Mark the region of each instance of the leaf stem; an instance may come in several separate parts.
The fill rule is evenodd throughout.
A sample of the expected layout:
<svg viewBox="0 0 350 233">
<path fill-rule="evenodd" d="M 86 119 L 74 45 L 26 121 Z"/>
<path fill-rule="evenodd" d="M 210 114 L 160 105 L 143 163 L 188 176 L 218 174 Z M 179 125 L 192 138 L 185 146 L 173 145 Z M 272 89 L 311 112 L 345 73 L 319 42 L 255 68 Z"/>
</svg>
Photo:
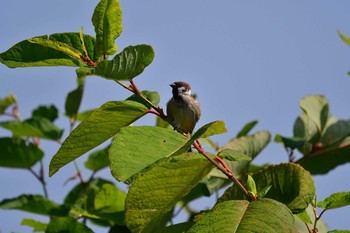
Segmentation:
<svg viewBox="0 0 350 233">
<path fill-rule="evenodd" d="M 216 156 L 215 160 L 214 158 L 213 158 L 208 154 L 205 151 L 196 140 L 193 144 L 194 148 L 198 150 L 197 151 L 203 155 L 215 166 L 222 172 L 230 179 L 239 186 L 239 187 L 244 193 L 246 197 L 250 200 L 251 198 L 247 190 L 242 184 L 234 175 L 230 170 L 223 160 Z"/>
</svg>

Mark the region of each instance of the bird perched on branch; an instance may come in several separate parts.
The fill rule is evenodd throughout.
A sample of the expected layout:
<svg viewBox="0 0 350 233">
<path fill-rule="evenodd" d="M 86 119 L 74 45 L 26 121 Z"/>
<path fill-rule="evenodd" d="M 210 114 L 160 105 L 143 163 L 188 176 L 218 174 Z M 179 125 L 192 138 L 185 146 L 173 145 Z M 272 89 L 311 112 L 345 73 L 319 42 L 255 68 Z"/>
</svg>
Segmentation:
<svg viewBox="0 0 350 233">
<path fill-rule="evenodd" d="M 179 132 L 184 134 L 189 135 L 193 132 L 193 130 L 201 115 L 200 107 L 198 103 L 191 94 L 191 89 L 189 83 L 178 81 L 171 84 L 173 97 L 172 97 L 167 104 L 167 121 Z"/>
</svg>

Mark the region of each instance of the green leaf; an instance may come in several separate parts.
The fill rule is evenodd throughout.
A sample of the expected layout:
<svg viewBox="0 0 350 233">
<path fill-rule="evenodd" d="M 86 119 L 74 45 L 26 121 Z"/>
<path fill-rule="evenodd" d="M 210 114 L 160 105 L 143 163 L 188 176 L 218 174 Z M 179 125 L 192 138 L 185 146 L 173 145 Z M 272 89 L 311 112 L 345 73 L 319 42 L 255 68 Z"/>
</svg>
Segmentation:
<svg viewBox="0 0 350 233">
<path fill-rule="evenodd" d="M 302 148 L 297 148 L 305 155 L 309 154 L 312 150 L 312 144 L 317 142 L 320 138 L 320 134 L 315 124 L 310 117 L 309 117 L 304 113 L 302 113 L 296 120 L 294 124 L 294 130 L 293 128 L 294 133 L 294 137 L 292 138 L 302 138 L 306 141 L 305 142 Z"/>
<path fill-rule="evenodd" d="M 156 106 L 158 105 L 160 101 L 160 97 L 158 92 L 153 92 L 145 90 L 140 93 L 147 98 L 150 102 Z M 143 104 L 149 108 L 150 109 L 151 109 L 151 105 L 148 103 L 142 98 L 138 95 L 137 94 L 133 94 L 133 95 L 126 99 L 126 100 L 130 100 L 138 102 Z M 159 119 L 161 119 L 160 117 Z"/>
<path fill-rule="evenodd" d="M 95 109 L 91 110 L 88 110 L 81 112 L 77 114 L 76 120 L 81 121 L 85 120 L 86 119 L 93 113 Z"/>
<path fill-rule="evenodd" d="M 248 156 L 239 151 L 237 151 L 230 149 L 224 149 L 220 151 L 217 156 L 219 156 L 221 158 L 228 159 L 226 160 L 233 161 L 250 161 L 251 159 L 252 158 Z"/>
<path fill-rule="evenodd" d="M 38 37 L 34 38 L 28 39 L 29 42 L 53 49 L 59 51 L 76 60 L 79 61 L 83 55 L 80 51 L 62 42 L 60 42 L 43 38 Z"/>
<path fill-rule="evenodd" d="M 38 195 L 22 195 L 20 196 L 15 198 L 9 199 L 5 199 L 0 202 L 0 209 L 12 209 L 20 210 L 32 213 L 50 216 L 55 215 L 59 216 L 63 216 L 67 214 L 67 210 L 63 208 L 59 205 L 49 200 L 42 196 Z"/>
<path fill-rule="evenodd" d="M 43 158 L 44 154 L 42 150 L 40 150 L 37 146 L 32 143 L 28 143 L 24 140 L 17 138 L 0 138 L 0 167 L 19 168 L 30 168 L 36 163 Z"/>
<path fill-rule="evenodd" d="M 57 172 L 60 168 L 101 144 L 119 132 L 121 128 L 131 124 L 144 115 L 148 109 L 142 104 L 132 101 L 111 101 L 104 104 L 99 108 L 95 109 L 95 111 L 71 132 L 71 133 L 66 139 L 58 151 L 53 157 L 50 163 L 49 170 L 49 175 L 51 176 Z"/>
<path fill-rule="evenodd" d="M 266 187 L 272 185 L 272 187 L 266 195 L 266 198 L 270 198 L 286 204 L 293 213 L 298 213 L 304 210 L 313 200 L 315 193 L 315 188 L 313 180 L 309 172 L 305 170 L 299 165 L 291 163 L 285 163 L 277 165 L 272 165 L 251 175 L 256 183 L 257 190 L 261 190 Z M 224 192 L 226 193 L 220 198 L 219 202 L 235 199 L 245 199 L 244 193 L 235 184 Z M 245 179 L 243 179 L 241 184 L 245 185 Z"/>
<path fill-rule="evenodd" d="M 283 144 L 285 148 L 289 148 L 293 150 L 298 148 L 302 148 L 304 145 L 306 141 L 302 138 L 290 137 L 285 137 L 278 134 L 275 137 L 274 141 L 278 143 L 283 143 Z"/>
<path fill-rule="evenodd" d="M 8 107 L 15 103 L 16 103 L 16 97 L 14 95 L 10 95 L 8 96 L 0 99 L 0 114 L 3 114 Z"/>
<path fill-rule="evenodd" d="M 317 206 L 324 209 L 331 209 L 343 207 L 349 205 L 350 205 L 350 192 L 336 192 L 338 193 L 334 193 L 328 197 L 324 200 L 319 202 L 317 202 Z"/>
<path fill-rule="evenodd" d="M 47 106 L 40 106 L 34 110 L 33 109 L 32 116 L 33 118 L 38 117 L 42 117 L 47 119 L 52 122 L 56 120 L 58 117 L 58 110 L 54 105 L 51 105 Z"/>
<path fill-rule="evenodd" d="M 103 77 L 107 79 L 120 81 L 127 80 L 131 80 L 143 72 L 145 68 L 153 61 L 154 56 L 154 52 L 152 47 L 148 45 L 137 45 L 127 47 L 120 53 L 115 56 L 112 60 L 105 60 L 98 64 L 95 68 L 90 75 L 95 75 Z"/>
<path fill-rule="evenodd" d="M 225 127 L 225 123 L 222 121 L 215 121 L 205 125 L 200 128 L 195 132 L 187 143 L 182 146 L 179 150 L 175 151 L 173 155 L 178 155 L 187 152 L 188 150 L 195 141 L 200 138 L 206 138 L 216 134 L 220 134 L 228 132 L 227 131 L 227 129 Z"/>
<path fill-rule="evenodd" d="M 90 154 L 87 161 L 84 164 L 86 168 L 94 172 L 96 172 L 108 166 L 109 166 L 108 151 L 109 148 L 103 148 L 105 149 L 98 150 Z"/>
<path fill-rule="evenodd" d="M 10 48 L 10 49 L 0 54 L 0 61 L 4 64 L 10 68 L 24 67 L 47 66 L 79 66 L 81 61 L 73 58 L 62 52 L 48 47 L 37 44 L 32 43 L 28 40 L 23 40 Z M 81 42 L 79 33 L 58 33 L 47 36 L 41 36 L 36 38 L 47 39 L 64 43 L 69 46 L 82 52 L 83 52 L 82 44 Z M 95 38 L 88 35 L 84 35 L 84 39 L 86 48 L 87 48 L 89 57 L 94 61 L 95 43 Z"/>
<path fill-rule="evenodd" d="M 323 130 L 330 116 L 328 100 L 323 96 L 321 95 L 308 95 L 310 96 L 305 96 L 300 102 L 299 104 L 301 108 L 307 115 L 315 123 L 318 130 L 318 132 L 323 132 Z"/>
<path fill-rule="evenodd" d="M 350 46 L 350 39 L 343 34 L 339 31 L 338 30 L 338 35 L 346 44 Z"/>
<path fill-rule="evenodd" d="M 350 156 L 348 156 L 350 152 L 350 137 L 346 137 L 344 140 L 331 146 L 323 148 L 302 158 L 297 162 L 312 174 L 325 174 L 340 165 L 350 162 Z"/>
<path fill-rule="evenodd" d="M 68 93 L 67 98 L 66 96 L 65 107 L 66 115 L 71 118 L 71 119 L 76 120 L 76 119 L 79 109 L 82 99 L 84 90 L 85 78 L 83 77 L 78 77 L 78 84 L 77 88 Z"/>
<path fill-rule="evenodd" d="M 70 233 L 93 233 L 93 231 L 84 224 L 79 222 L 75 219 L 71 217 L 62 217 L 58 218 L 53 218 L 48 225 L 46 231 L 46 233 L 63 233 L 61 232 Z"/>
<path fill-rule="evenodd" d="M 265 198 L 266 194 L 268 193 L 272 186 L 273 185 L 268 185 L 270 186 L 267 186 L 260 190 L 257 194 L 257 198 L 260 199 Z"/>
<path fill-rule="evenodd" d="M 248 192 L 250 192 L 256 196 L 257 194 L 257 190 L 255 182 L 253 178 L 249 175 L 247 177 L 247 188 Z"/>
<path fill-rule="evenodd" d="M 94 26 L 97 40 L 96 43 L 96 56 L 99 58 L 103 56 L 116 54 L 117 48 L 114 42 L 117 37 L 121 34 L 122 30 L 122 11 L 118 0 L 101 0 L 95 9 L 92 18 L 92 22 Z"/>
<path fill-rule="evenodd" d="M 350 233 L 350 230 L 331 230 L 333 231 L 328 231 L 328 233 Z"/>
<path fill-rule="evenodd" d="M 208 174 L 213 167 L 210 162 L 201 155 L 196 153 L 185 154 L 174 157 L 170 157 L 162 161 L 155 166 L 151 167 L 148 171 L 137 177 L 130 188 L 127 196 L 125 205 L 126 209 L 126 224 L 132 232 L 160 232 L 165 226 L 176 203 L 179 201 Z"/>
<path fill-rule="evenodd" d="M 194 222 L 188 221 L 189 222 L 184 222 L 172 225 L 169 226 L 165 228 L 162 232 L 163 233 L 172 233 L 187 232 L 187 230 L 188 230 L 193 226 Z"/>
<path fill-rule="evenodd" d="M 301 212 L 295 215 L 302 221 L 302 222 L 308 224 L 312 224 L 312 222 L 306 210 L 306 209 Z"/>
<path fill-rule="evenodd" d="M 112 175 L 119 181 L 123 181 L 124 182 L 134 175 L 160 159 L 170 155 L 188 141 L 187 138 L 183 135 L 170 129 L 160 128 L 161 127 L 141 126 L 138 127 L 132 126 L 122 128 L 118 134 L 114 138 L 109 151 L 109 156 L 111 171 Z"/>
<path fill-rule="evenodd" d="M 322 144 L 327 146 L 330 145 L 340 142 L 340 141 L 345 139 L 346 137 L 350 135 L 350 120 L 344 120 L 338 119 L 334 117 L 331 117 L 328 122 L 324 130 L 324 132 L 321 136 L 321 140 Z"/>
<path fill-rule="evenodd" d="M 293 216 L 286 206 L 276 201 L 269 199 L 263 199 L 251 202 L 242 200 L 232 201 L 228 201 L 218 204 L 208 213 L 201 218 L 187 233 L 195 233 L 199 232 L 203 233 L 216 232 L 234 232 L 239 233 L 254 232 L 265 233 L 278 232 L 293 233 L 297 230 L 293 227 L 294 221 Z"/>
<path fill-rule="evenodd" d="M 252 129 L 258 122 L 257 120 L 253 120 L 255 121 L 248 122 L 239 132 L 236 137 L 238 138 L 243 136 L 247 136 L 248 134 Z"/>
<path fill-rule="evenodd" d="M 22 219 L 21 225 L 28 226 L 33 228 L 33 232 L 45 232 L 46 229 L 48 224 L 47 223 L 43 223 L 33 219 L 23 218 L 25 219 Z"/>
<path fill-rule="evenodd" d="M 125 224 L 124 219 L 124 206 L 126 194 L 122 191 L 117 188 L 112 182 L 106 180 L 100 179 L 94 179 L 89 182 L 89 185 L 79 184 L 69 192 L 64 201 L 65 205 L 71 207 L 69 215 L 77 218 L 83 216 L 88 218 L 94 220 L 106 223 L 107 226 L 111 226 L 116 224 L 123 225 Z"/>
</svg>

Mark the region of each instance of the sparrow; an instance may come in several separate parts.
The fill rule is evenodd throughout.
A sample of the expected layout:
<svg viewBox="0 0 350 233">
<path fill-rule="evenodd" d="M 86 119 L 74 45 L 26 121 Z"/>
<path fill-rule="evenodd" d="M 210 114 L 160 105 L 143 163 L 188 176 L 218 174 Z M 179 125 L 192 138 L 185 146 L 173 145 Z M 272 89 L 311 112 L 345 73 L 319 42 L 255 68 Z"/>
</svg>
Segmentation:
<svg viewBox="0 0 350 233">
<path fill-rule="evenodd" d="M 170 85 L 172 89 L 172 98 L 168 102 L 166 107 L 167 111 L 167 115 L 166 119 L 174 128 L 177 131 L 184 134 L 189 135 L 193 132 L 195 126 L 201 116 L 201 112 L 199 104 L 191 94 L 191 89 L 189 83 L 178 81 L 171 84 Z"/>
</svg>

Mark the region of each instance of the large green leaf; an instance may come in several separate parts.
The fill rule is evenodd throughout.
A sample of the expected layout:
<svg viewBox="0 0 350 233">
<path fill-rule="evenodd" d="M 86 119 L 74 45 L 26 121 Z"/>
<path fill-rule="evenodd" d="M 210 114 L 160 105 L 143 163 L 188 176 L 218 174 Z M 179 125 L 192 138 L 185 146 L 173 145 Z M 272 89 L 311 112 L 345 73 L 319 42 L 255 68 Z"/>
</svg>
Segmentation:
<svg viewBox="0 0 350 233">
<path fill-rule="evenodd" d="M 268 167 L 253 174 L 252 176 L 256 184 L 257 190 L 258 192 L 268 186 L 272 186 L 265 197 L 279 201 L 287 205 L 290 210 L 294 213 L 298 213 L 304 210 L 313 200 L 315 193 L 315 188 L 313 180 L 309 172 L 305 170 L 299 165 L 291 163 L 286 163 L 282 164 L 268 166 Z M 235 199 L 244 199 L 245 195 L 237 185 L 233 185 L 225 191 L 225 194 L 220 198 L 220 202 Z M 246 184 L 246 179 L 242 179 L 243 186 Z"/>
<path fill-rule="evenodd" d="M 28 40 L 23 40 L 10 48 L 10 49 L 0 54 L 0 62 L 6 65 L 10 68 L 24 67 L 43 66 L 79 66 L 81 60 L 75 59 L 69 56 L 63 52 L 49 47 L 33 43 Z M 79 33 L 59 33 L 48 36 L 41 36 L 36 38 L 38 38 L 61 42 L 68 46 L 80 51 L 82 53 L 84 53 Z M 88 54 L 91 59 L 94 60 L 95 42 L 95 38 L 88 35 L 84 35 L 85 46 L 87 49 Z"/>
<path fill-rule="evenodd" d="M 112 175 L 119 181 L 126 181 L 131 177 L 153 163 L 160 159 L 170 155 L 188 141 L 184 135 L 172 130 L 158 127 L 145 126 L 135 127 L 131 126 L 122 128 L 118 134 L 114 138 L 109 151 L 109 158 Z"/>
<path fill-rule="evenodd" d="M 331 209 L 338 208 L 350 205 L 350 192 L 336 192 L 338 193 L 334 193 L 328 197 L 324 200 L 317 203 L 317 206 L 326 209 Z"/>
<path fill-rule="evenodd" d="M 107 140 L 117 133 L 118 133 L 120 129 L 134 122 L 146 113 L 148 109 L 142 104 L 132 101 L 111 101 L 104 104 L 99 108 L 97 108 L 94 112 L 72 131 L 70 135 L 66 139 L 58 151 L 51 160 L 49 172 L 50 176 L 57 172 L 60 168 L 84 154 Z"/>
<path fill-rule="evenodd" d="M 41 150 L 35 145 L 31 143 L 28 143 L 24 140 L 17 138 L 0 138 L 0 167 L 21 168 L 29 168 L 33 166 L 37 162 L 43 158 L 44 154 L 42 150 Z"/>
<path fill-rule="evenodd" d="M 26 211 L 32 213 L 50 216 L 54 215 L 59 216 L 63 216 L 67 214 L 67 210 L 59 205 L 49 200 L 42 196 L 38 195 L 22 195 L 20 196 L 15 198 L 9 199 L 5 199 L 0 202 L 0 209 L 8 209 L 8 210 L 12 209 Z"/>
<path fill-rule="evenodd" d="M 115 56 L 112 60 L 105 60 L 98 64 L 95 68 L 88 71 L 86 75 L 95 75 L 103 77 L 107 79 L 123 81 L 124 80 L 130 80 L 142 73 L 145 68 L 153 61 L 154 55 L 154 51 L 152 47 L 148 45 L 138 45 L 127 47 L 120 53 Z"/>
<path fill-rule="evenodd" d="M 171 216 L 170 215 L 176 203 L 201 181 L 202 178 L 206 176 L 213 167 L 210 162 L 201 155 L 197 153 L 186 153 L 179 156 L 171 157 L 159 163 L 151 168 L 146 172 L 137 177 L 130 188 L 127 196 L 125 205 L 126 209 L 126 223 L 129 229 L 133 232 L 160 232 L 164 227 Z"/>
<path fill-rule="evenodd" d="M 191 233 L 195 233 L 199 232 L 203 233 L 220 232 L 244 233 L 248 232 L 271 233 L 278 233 L 282 232 L 287 233 L 293 233 L 297 232 L 294 226 L 294 220 L 293 216 L 286 206 L 276 201 L 269 199 L 263 199 L 256 201 L 250 202 L 242 200 L 232 201 L 227 201 L 216 205 L 210 212 L 205 215 L 191 228 L 186 232 Z"/>
<path fill-rule="evenodd" d="M 92 22 L 94 26 L 96 34 L 97 41 L 96 42 L 96 56 L 99 58 L 103 56 L 106 58 L 106 56 L 115 54 L 117 50 L 117 47 L 114 42 L 117 37 L 121 34 L 122 30 L 122 11 L 118 0 L 101 0 L 95 9 L 92 18 Z"/>
<path fill-rule="evenodd" d="M 57 218 L 51 219 L 50 223 L 49 223 L 45 232 L 48 233 L 63 233 L 61 232 L 70 233 L 93 233 L 93 231 L 84 224 L 79 222 L 79 221 L 71 217 L 59 217 L 61 218 Z"/>
<path fill-rule="evenodd" d="M 300 102 L 299 104 L 301 108 L 312 120 L 316 125 L 319 132 L 323 132 L 323 130 L 330 116 L 328 100 L 323 96 L 321 95 L 308 95 L 310 96 L 305 96 Z"/>
</svg>

